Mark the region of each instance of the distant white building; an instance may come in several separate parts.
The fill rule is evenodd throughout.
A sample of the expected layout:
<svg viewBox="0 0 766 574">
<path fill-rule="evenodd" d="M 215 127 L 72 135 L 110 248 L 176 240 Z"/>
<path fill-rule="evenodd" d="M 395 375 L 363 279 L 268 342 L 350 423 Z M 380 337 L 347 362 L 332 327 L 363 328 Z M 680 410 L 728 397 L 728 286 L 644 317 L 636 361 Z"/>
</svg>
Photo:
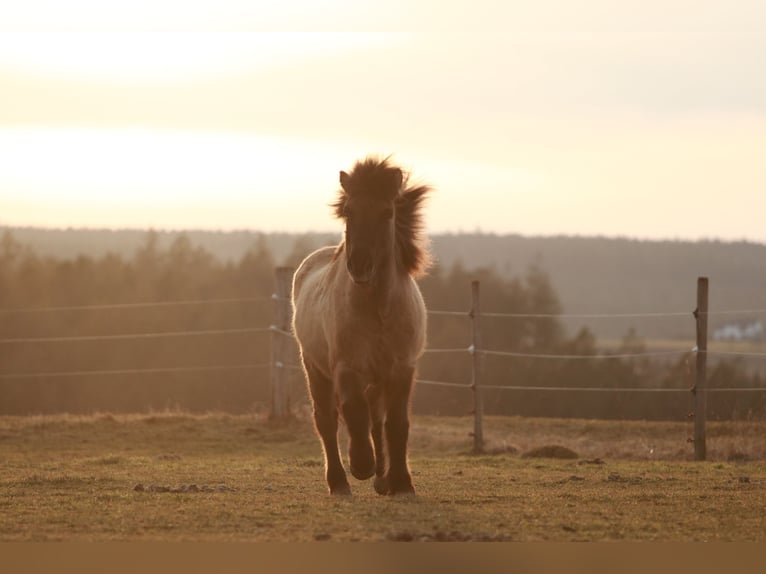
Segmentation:
<svg viewBox="0 0 766 574">
<path fill-rule="evenodd" d="M 713 339 L 721 341 L 729 340 L 730 341 L 761 341 L 766 339 L 766 329 L 761 321 L 741 325 L 731 324 L 723 326 L 713 331 Z"/>
</svg>

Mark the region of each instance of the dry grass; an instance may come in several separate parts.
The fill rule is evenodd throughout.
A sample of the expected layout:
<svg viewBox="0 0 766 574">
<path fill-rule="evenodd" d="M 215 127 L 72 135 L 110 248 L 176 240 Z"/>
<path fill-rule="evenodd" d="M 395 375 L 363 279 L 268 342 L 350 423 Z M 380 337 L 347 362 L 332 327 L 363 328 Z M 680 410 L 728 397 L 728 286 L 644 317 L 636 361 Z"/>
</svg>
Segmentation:
<svg viewBox="0 0 766 574">
<path fill-rule="evenodd" d="M 325 491 L 319 445 L 307 420 L 276 426 L 258 417 L 212 414 L 200 416 L 173 412 L 144 415 L 0 417 L 0 540 L 490 540 L 766 540 L 766 471 L 763 423 L 712 424 L 709 432 L 712 463 L 690 463 L 691 447 L 684 442 L 691 428 L 682 424 L 501 418 L 487 419 L 486 434 L 497 455 L 470 455 L 470 419 L 416 418 L 413 424 L 411 462 L 419 495 L 415 499 L 378 497 L 369 483 L 353 482 L 354 495 L 350 500 L 331 498 Z M 522 453 L 545 446 L 565 447 L 577 453 L 580 459 L 522 458 Z M 750 462 L 727 462 L 731 450 L 747 456 Z"/>
<path fill-rule="evenodd" d="M 514 417 L 486 417 L 484 433 L 488 451 L 523 453 L 546 446 L 559 445 L 570 449 L 583 458 L 604 458 L 637 461 L 691 461 L 694 457 L 693 443 L 688 442 L 694 435 L 693 423 L 530 418 Z M 709 461 L 752 460 L 766 460 L 766 421 L 760 422 L 708 422 L 707 427 L 707 452 Z M 472 419 L 464 418 L 424 417 L 417 419 L 423 423 L 414 427 L 412 443 L 414 448 L 436 451 L 465 450 L 471 448 L 469 434 L 472 430 Z"/>
</svg>

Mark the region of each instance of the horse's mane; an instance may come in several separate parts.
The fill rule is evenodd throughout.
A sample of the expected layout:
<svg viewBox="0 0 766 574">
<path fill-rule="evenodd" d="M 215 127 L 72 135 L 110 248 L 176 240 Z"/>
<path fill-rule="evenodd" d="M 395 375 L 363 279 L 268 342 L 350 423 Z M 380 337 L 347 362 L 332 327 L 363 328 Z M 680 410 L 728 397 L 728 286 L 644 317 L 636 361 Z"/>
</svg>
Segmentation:
<svg viewBox="0 0 766 574">
<path fill-rule="evenodd" d="M 373 196 L 379 199 L 393 201 L 395 208 L 395 228 L 396 256 L 401 267 L 408 273 L 417 277 L 423 275 L 429 268 L 431 261 L 428 242 L 425 236 L 421 208 L 428 193 L 432 191 L 428 185 L 409 185 L 409 174 L 389 162 L 389 158 L 378 159 L 371 156 L 356 162 L 348 177 L 348 184 L 341 187 L 337 200 L 332 205 L 337 217 L 342 218 L 346 199 L 350 195 L 360 194 Z M 401 180 L 401 186 L 391 184 Z M 339 251 L 344 247 L 341 243 Z"/>
</svg>

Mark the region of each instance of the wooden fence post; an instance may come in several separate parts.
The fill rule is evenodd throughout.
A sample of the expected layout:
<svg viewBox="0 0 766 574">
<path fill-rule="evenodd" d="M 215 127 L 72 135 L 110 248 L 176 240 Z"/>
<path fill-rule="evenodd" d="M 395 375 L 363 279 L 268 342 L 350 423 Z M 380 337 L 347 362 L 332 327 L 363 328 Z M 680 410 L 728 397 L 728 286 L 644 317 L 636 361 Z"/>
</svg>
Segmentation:
<svg viewBox="0 0 766 574">
<path fill-rule="evenodd" d="M 472 291 L 472 303 L 470 315 L 472 322 L 472 382 L 471 386 L 474 397 L 474 414 L 473 449 L 474 453 L 481 453 L 484 449 L 483 426 L 483 401 L 482 392 L 480 386 L 480 380 L 482 357 L 480 352 L 481 348 L 480 313 L 480 282 L 475 280 L 471 283 Z"/>
<path fill-rule="evenodd" d="M 708 322 L 708 277 L 699 277 L 697 283 L 697 307 L 694 314 L 696 319 L 696 377 L 694 389 L 694 434 L 695 460 L 703 462 L 706 458 L 706 376 L 707 354 Z"/>
<path fill-rule="evenodd" d="M 271 406 L 270 419 L 277 420 L 282 420 L 290 417 L 290 405 L 289 382 L 287 365 L 289 360 L 290 337 L 287 333 L 291 333 L 292 311 L 291 293 L 294 270 L 289 267 L 277 267 L 275 271 L 274 318 L 271 335 L 270 372 L 271 396 Z"/>
</svg>

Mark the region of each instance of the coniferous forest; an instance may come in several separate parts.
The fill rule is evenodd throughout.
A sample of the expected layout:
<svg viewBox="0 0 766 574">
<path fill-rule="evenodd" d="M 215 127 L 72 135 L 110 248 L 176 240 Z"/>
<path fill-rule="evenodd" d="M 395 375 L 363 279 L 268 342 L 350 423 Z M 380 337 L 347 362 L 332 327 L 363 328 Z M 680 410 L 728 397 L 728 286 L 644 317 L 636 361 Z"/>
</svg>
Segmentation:
<svg viewBox="0 0 766 574">
<path fill-rule="evenodd" d="M 221 259 L 180 233 L 170 244 L 160 245 L 157 233 L 148 232 L 133 253 L 66 256 L 45 255 L 18 240 L 9 229 L 0 238 L 0 414 L 126 412 L 172 409 L 242 413 L 269 409 L 269 326 L 272 322 L 275 265 L 297 265 L 318 243 L 299 239 L 278 261 L 264 239 L 257 240 L 237 259 Z M 569 391 L 565 388 L 688 388 L 693 382 L 694 359 L 691 353 L 603 360 L 541 359 L 537 355 L 587 356 L 605 352 L 590 328 L 571 330 L 555 315 L 563 310 L 557 291 L 543 265 L 532 264 L 518 274 L 503 273 L 491 266 L 470 269 L 460 260 L 437 266 L 420 283 L 428 309 L 468 312 L 471 280 L 481 281 L 482 309 L 545 317 L 482 318 L 482 347 L 532 356 L 485 356 L 482 365 L 485 411 L 490 414 L 566 417 L 684 420 L 690 409 L 691 393 L 595 392 Z M 429 316 L 429 348 L 463 349 L 467 352 L 426 354 L 420 362 L 420 379 L 469 385 L 471 378 L 471 326 L 466 314 Z M 416 387 L 412 410 L 422 414 L 463 415 L 472 411 L 471 389 L 423 384 Z M 761 418 L 766 414 L 766 392 L 718 393 L 708 401 L 710 419 Z M 763 387 L 762 373 L 741 361 L 726 359 L 708 365 L 710 387 Z M 641 354 L 648 346 L 636 329 L 629 328 L 607 352 L 619 355 Z M 308 401 L 300 369 L 291 369 L 291 393 L 293 409 L 305 409 Z M 507 386 L 564 388 L 556 391 L 500 389 Z"/>
</svg>

